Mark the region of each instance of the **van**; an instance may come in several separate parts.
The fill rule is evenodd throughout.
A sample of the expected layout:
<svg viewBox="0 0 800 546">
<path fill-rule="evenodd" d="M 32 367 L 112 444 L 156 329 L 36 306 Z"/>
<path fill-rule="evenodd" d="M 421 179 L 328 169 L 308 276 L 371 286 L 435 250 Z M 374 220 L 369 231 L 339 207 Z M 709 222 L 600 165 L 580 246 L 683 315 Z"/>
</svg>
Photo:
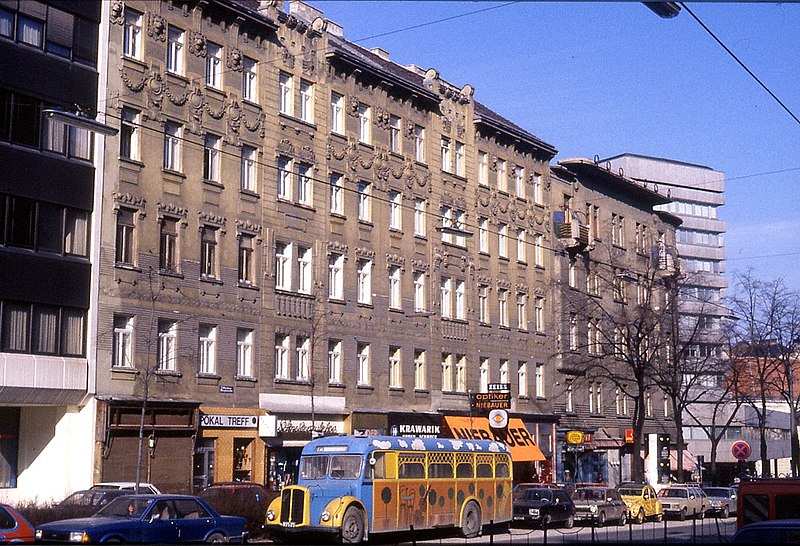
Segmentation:
<svg viewBox="0 0 800 546">
<path fill-rule="evenodd" d="M 737 529 L 752 523 L 769 520 L 800 519 L 800 479 L 785 479 L 775 478 L 741 482 L 738 487 L 737 512 Z"/>
</svg>

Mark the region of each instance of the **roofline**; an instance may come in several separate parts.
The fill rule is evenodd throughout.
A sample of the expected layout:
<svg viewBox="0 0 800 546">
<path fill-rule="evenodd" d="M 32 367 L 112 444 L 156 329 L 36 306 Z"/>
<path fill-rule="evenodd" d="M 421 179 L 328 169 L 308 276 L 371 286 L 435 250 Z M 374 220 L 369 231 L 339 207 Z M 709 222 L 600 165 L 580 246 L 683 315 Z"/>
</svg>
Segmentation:
<svg viewBox="0 0 800 546">
<path fill-rule="evenodd" d="M 624 152 L 623 153 L 608 157 L 600 160 L 601 163 L 624 157 L 633 157 L 645 159 L 649 159 L 681 165 L 705 169 L 717 172 L 722 172 L 707 166 L 690 162 L 641 154 Z"/>
<path fill-rule="evenodd" d="M 645 204 L 651 206 L 666 204 L 673 200 L 659 193 L 653 191 L 620 174 L 616 173 L 592 160 L 585 158 L 571 158 L 558 161 L 558 165 L 563 167 L 577 175 L 579 181 L 581 178 L 581 173 L 595 177 L 605 182 L 609 182 L 615 186 L 620 192 L 631 194 L 634 198 L 639 199 Z"/>
<path fill-rule="evenodd" d="M 495 130 L 503 132 L 514 138 L 521 140 L 538 149 L 549 154 L 551 158 L 556 155 L 557 149 L 553 146 L 541 140 L 526 132 L 504 125 L 497 121 L 481 115 L 475 112 L 474 123 L 479 124 L 483 124 Z M 494 112 L 487 108 L 488 111 Z"/>
</svg>

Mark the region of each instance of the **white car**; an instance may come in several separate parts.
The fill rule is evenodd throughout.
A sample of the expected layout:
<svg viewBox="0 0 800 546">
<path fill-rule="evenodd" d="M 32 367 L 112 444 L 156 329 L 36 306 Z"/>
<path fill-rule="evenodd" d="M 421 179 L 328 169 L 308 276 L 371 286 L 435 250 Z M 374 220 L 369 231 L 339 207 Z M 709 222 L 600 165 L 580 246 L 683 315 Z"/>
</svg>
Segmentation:
<svg viewBox="0 0 800 546">
<path fill-rule="evenodd" d="M 93 485 L 90 489 L 94 490 L 99 489 L 113 489 L 134 492 L 136 488 L 136 482 L 103 482 Z M 144 482 L 139 482 L 139 493 L 160 494 L 162 493 L 155 485 Z"/>
</svg>

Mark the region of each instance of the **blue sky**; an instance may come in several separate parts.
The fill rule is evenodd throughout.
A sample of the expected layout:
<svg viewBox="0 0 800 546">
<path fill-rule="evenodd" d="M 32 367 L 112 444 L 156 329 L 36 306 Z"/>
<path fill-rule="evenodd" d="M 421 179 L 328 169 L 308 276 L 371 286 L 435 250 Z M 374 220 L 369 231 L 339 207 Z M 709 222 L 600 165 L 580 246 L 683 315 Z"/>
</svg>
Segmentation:
<svg viewBox="0 0 800 546">
<path fill-rule="evenodd" d="M 639 2 L 490 2 L 308 1 L 344 28 L 345 38 L 367 48 L 380 47 L 388 51 L 394 62 L 438 69 L 441 77 L 457 86 L 473 85 L 476 99 L 560 150 L 555 160 L 573 157 L 607 157 L 626 152 L 668 158 L 707 166 L 725 173 L 727 202 L 719 214 L 727 224 L 728 280 L 751 267 L 763 279 L 782 277 L 790 288 L 800 291 L 800 147 L 800 125 L 684 10 L 674 19 L 661 19 Z M 800 3 L 687 3 L 688 8 L 799 118 L 800 104 Z"/>
</svg>

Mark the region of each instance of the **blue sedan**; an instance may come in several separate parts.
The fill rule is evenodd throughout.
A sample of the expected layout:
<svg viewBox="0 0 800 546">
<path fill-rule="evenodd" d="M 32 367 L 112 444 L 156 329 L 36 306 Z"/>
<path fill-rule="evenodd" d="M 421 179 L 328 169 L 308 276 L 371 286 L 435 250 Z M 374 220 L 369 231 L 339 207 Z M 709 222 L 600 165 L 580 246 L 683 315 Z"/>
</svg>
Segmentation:
<svg viewBox="0 0 800 546">
<path fill-rule="evenodd" d="M 37 542 L 54 542 L 99 543 L 110 542 L 143 543 L 220 542 L 245 543 L 247 534 L 245 528 L 247 521 L 244 517 L 221 516 L 201 498 L 184 495 L 125 495 L 114 499 L 91 517 L 60 520 L 37 526 L 35 533 Z"/>
</svg>

